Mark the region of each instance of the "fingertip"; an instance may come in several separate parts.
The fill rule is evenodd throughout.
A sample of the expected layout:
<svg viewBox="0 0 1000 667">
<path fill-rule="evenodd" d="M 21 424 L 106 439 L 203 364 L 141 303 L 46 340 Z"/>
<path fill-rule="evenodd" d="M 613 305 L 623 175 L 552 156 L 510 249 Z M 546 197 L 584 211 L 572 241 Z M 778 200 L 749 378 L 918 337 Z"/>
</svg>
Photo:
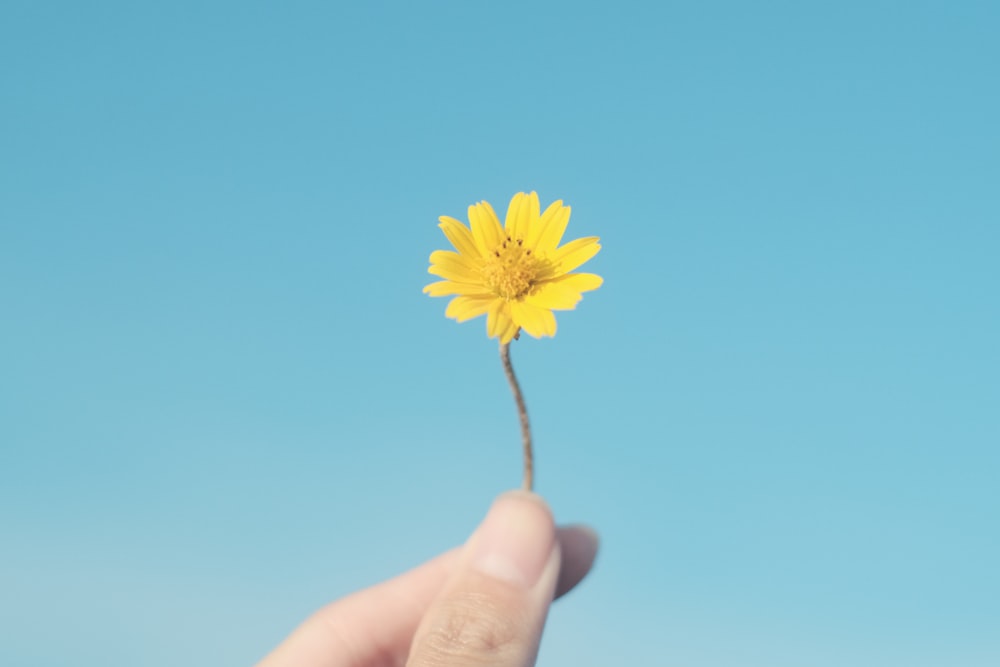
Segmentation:
<svg viewBox="0 0 1000 667">
<path fill-rule="evenodd" d="M 555 592 L 555 598 L 563 596 L 573 589 L 586 577 L 593 567 L 600 547 L 600 536 L 594 528 L 584 524 L 577 524 L 555 527 L 552 511 L 545 499 L 537 493 L 521 489 L 514 489 L 502 493 L 496 498 L 487 516 L 502 514 L 521 526 L 520 531 L 522 535 L 532 532 L 537 536 L 548 530 L 555 530 L 555 539 L 560 548 L 561 560 Z"/>
<path fill-rule="evenodd" d="M 553 514 L 549 505 L 545 499 L 540 495 L 532 491 L 518 488 L 505 491 L 500 493 L 494 500 L 494 506 L 500 503 L 514 503 L 530 505 L 543 510 L 551 519 Z"/>
<path fill-rule="evenodd" d="M 500 495 L 494 502 L 486 517 L 474 534 L 469 545 L 472 567 L 482 573 L 526 589 L 532 588 L 539 579 L 554 549 L 556 540 L 554 521 L 548 505 L 536 494 L 523 491 L 512 491 Z"/>
</svg>

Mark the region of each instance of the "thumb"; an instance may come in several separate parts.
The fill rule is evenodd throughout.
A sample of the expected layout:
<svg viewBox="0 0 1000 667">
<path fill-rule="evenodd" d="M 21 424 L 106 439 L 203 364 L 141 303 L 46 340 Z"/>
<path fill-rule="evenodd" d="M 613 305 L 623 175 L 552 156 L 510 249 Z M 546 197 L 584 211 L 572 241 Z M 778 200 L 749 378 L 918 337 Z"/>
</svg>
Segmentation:
<svg viewBox="0 0 1000 667">
<path fill-rule="evenodd" d="M 464 546 L 455 573 L 428 609 L 414 637 L 407 667 L 491 666 L 500 667 L 529 667 L 534 665 L 543 626 L 553 596 L 560 567 L 560 552 L 551 511 L 538 495 L 521 491 L 512 491 L 502 495 L 496 500 L 485 519 Z"/>
</svg>

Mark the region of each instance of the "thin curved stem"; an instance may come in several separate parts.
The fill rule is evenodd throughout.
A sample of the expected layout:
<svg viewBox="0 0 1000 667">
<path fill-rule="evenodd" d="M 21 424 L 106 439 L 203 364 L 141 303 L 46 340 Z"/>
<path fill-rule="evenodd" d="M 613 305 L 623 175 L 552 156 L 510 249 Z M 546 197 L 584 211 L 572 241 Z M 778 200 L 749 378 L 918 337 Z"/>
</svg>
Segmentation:
<svg viewBox="0 0 1000 667">
<path fill-rule="evenodd" d="M 514 396 L 520 421 L 523 445 L 523 463 L 524 467 L 522 488 L 530 492 L 533 487 L 533 455 L 531 431 L 527 410 L 521 389 L 513 369 L 510 358 L 510 343 L 501 343 L 500 348 L 500 354 L 506 376 Z"/>
</svg>

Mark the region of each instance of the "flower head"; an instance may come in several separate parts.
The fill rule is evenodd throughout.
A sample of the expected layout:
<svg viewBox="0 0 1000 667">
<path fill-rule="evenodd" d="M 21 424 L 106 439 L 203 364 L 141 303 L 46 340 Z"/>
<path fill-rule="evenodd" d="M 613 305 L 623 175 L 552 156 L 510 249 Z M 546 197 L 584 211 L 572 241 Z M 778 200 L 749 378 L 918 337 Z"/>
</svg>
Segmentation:
<svg viewBox="0 0 1000 667">
<path fill-rule="evenodd" d="M 584 292 L 596 289 L 604 282 L 600 276 L 588 273 L 570 273 L 596 255 L 601 248 L 598 237 L 581 238 L 559 246 L 570 217 L 570 208 L 557 200 L 541 214 L 537 193 L 517 193 L 511 200 L 503 227 L 489 203 L 483 201 L 468 208 L 470 227 L 453 218 L 442 215 L 439 225 L 457 252 L 438 250 L 431 254 L 428 272 L 444 279 L 426 286 L 423 291 L 431 296 L 455 295 L 447 307 L 445 315 L 461 322 L 487 314 L 487 335 L 499 338 L 501 343 L 509 343 L 522 329 L 534 337 L 553 336 L 556 332 L 556 322 L 553 310 L 573 310 Z"/>
</svg>

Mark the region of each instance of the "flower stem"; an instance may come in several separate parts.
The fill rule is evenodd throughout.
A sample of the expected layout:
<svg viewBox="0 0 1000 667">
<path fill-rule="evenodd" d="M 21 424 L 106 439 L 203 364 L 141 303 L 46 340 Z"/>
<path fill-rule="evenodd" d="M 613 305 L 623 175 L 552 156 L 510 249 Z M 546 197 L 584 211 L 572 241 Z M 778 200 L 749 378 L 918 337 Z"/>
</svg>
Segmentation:
<svg viewBox="0 0 1000 667">
<path fill-rule="evenodd" d="M 528 415 L 522 392 L 511 363 L 510 356 L 509 343 L 501 343 L 500 348 L 500 354 L 506 376 L 514 396 L 520 421 L 523 445 L 523 463 L 524 467 L 522 488 L 530 492 L 533 487 L 533 460 L 532 439 Z"/>
</svg>

